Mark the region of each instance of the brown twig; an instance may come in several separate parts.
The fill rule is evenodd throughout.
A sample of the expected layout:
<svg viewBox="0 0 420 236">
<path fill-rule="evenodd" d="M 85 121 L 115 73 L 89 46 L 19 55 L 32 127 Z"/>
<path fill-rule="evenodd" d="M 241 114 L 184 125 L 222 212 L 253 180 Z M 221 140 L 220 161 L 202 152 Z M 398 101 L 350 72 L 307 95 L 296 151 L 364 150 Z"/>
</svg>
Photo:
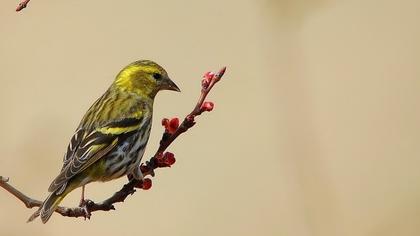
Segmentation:
<svg viewBox="0 0 420 236">
<path fill-rule="evenodd" d="M 19 4 L 16 9 L 16 12 L 18 12 L 27 7 L 27 6 L 30 1 L 31 0 L 22 0 Z"/>
<path fill-rule="evenodd" d="M 206 97 L 216 83 L 221 79 L 225 72 L 226 68 L 224 67 L 216 74 L 210 73 L 206 73 L 202 82 L 202 88 L 200 97 L 196 105 L 190 114 L 186 116 L 181 124 L 173 129 L 169 129 L 165 123 L 165 131 L 160 142 L 160 145 L 154 156 L 148 161 L 141 165 L 141 169 L 144 176 L 155 176 L 154 170 L 158 168 L 169 167 L 175 162 L 174 154 L 165 151 L 176 138 L 181 134 L 185 132 L 195 124 L 194 118 L 200 115 L 205 111 L 211 111 L 214 105 L 210 102 L 205 102 Z M 90 218 L 92 212 L 97 211 L 106 211 L 115 210 L 114 203 L 123 202 L 128 196 L 133 194 L 136 190 L 136 188 L 147 189 L 151 188 L 151 180 L 146 178 L 142 182 L 131 177 L 131 180 L 126 184 L 120 190 L 104 201 L 96 203 L 90 200 L 86 200 L 83 204 L 83 206 L 75 207 L 67 207 L 59 206 L 55 211 L 63 216 L 72 217 L 79 217 Z M 42 201 L 31 198 L 21 192 L 8 183 L 10 179 L 0 176 L 0 186 L 20 200 L 28 208 L 38 207 L 42 205 Z M 177 118 L 172 120 L 178 120 Z"/>
</svg>

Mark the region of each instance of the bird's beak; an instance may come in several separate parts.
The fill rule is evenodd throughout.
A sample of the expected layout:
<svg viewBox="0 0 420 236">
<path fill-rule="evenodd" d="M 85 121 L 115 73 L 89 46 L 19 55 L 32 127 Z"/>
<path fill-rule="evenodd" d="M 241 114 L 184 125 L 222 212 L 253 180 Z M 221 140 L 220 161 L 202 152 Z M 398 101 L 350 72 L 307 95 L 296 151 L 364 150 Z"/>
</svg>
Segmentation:
<svg viewBox="0 0 420 236">
<path fill-rule="evenodd" d="M 166 80 L 166 81 L 165 85 L 166 84 L 165 88 L 166 90 L 170 90 L 180 92 L 180 90 L 176 84 L 168 77 Z"/>
</svg>

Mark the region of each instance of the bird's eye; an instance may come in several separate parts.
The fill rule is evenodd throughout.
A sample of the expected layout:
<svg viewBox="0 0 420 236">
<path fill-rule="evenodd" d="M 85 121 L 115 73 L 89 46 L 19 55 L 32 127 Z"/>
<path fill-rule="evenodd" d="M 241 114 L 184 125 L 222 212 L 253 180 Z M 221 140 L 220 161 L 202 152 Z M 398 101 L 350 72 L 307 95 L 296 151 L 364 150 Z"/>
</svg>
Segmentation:
<svg viewBox="0 0 420 236">
<path fill-rule="evenodd" d="M 156 73 L 153 74 L 154 79 L 158 80 L 161 79 L 162 76 L 160 75 L 162 74 Z"/>
</svg>

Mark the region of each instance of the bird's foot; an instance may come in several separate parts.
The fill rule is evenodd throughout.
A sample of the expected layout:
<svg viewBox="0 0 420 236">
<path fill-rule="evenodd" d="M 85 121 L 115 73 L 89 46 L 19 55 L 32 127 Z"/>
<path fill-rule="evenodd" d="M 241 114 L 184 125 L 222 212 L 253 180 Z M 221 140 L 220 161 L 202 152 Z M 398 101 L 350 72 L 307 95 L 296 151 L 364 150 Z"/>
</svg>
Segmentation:
<svg viewBox="0 0 420 236">
<path fill-rule="evenodd" d="M 82 200 L 81 201 L 79 207 L 82 209 L 84 216 L 83 216 L 85 220 L 88 219 L 90 219 L 91 215 L 90 207 L 93 203 L 94 202 L 88 199 L 84 199 Z"/>
<path fill-rule="evenodd" d="M 144 176 L 141 169 L 141 168 L 140 164 L 139 166 L 135 167 L 131 174 L 128 175 L 129 180 L 133 178 L 137 180 L 142 181 L 144 180 Z"/>
</svg>

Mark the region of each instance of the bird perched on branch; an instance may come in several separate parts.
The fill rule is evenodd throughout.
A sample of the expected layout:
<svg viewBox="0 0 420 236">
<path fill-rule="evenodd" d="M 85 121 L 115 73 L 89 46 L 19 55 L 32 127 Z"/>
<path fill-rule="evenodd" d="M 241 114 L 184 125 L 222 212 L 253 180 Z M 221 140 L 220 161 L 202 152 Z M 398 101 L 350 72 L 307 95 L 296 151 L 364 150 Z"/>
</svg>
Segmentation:
<svg viewBox="0 0 420 236">
<path fill-rule="evenodd" d="M 43 223 L 47 222 L 60 203 L 67 194 L 78 187 L 82 187 L 82 194 L 81 205 L 84 200 L 84 186 L 90 182 L 99 181 L 106 182 L 127 175 L 140 180 L 143 178 L 140 168 L 140 163 L 149 137 L 152 120 L 153 102 L 157 93 L 162 90 L 180 91 L 176 84 L 169 78 L 167 72 L 155 62 L 145 60 L 141 60 L 132 63 L 127 66 L 117 75 L 115 80 L 108 89 L 89 109 L 84 116 L 69 143 L 63 162 L 63 166 L 60 173 L 53 181 L 48 189 L 50 193 L 42 205 L 27 221 L 31 221 L 40 216 Z"/>
</svg>

